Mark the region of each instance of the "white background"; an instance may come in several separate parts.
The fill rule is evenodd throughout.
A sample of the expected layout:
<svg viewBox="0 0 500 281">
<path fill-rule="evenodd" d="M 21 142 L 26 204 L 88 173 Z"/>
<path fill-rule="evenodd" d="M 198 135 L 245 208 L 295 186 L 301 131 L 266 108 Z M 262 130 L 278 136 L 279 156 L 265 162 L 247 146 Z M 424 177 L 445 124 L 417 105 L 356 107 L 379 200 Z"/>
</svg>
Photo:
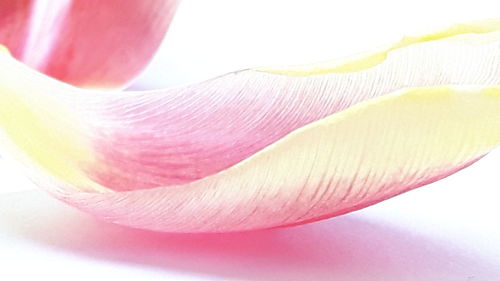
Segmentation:
<svg viewBox="0 0 500 281">
<path fill-rule="evenodd" d="M 21 172 L 0 164 L 0 280 L 322 280 L 383 280 L 500 281 L 500 176 L 500 151 L 495 151 L 472 166 L 445 179 L 365 209 L 344 216 L 293 228 L 233 234 L 203 235 L 173 235 L 136 230 L 100 222 L 55 200 L 39 191 L 24 178 Z M 369 50 L 394 41 L 404 35 L 424 32 L 454 23 L 500 16 L 500 5 L 492 1 L 352 1 L 218 0 L 185 0 L 181 5 L 165 41 L 155 60 L 131 88 L 138 89 L 159 88 L 191 83 L 241 68 L 315 62 Z"/>
</svg>

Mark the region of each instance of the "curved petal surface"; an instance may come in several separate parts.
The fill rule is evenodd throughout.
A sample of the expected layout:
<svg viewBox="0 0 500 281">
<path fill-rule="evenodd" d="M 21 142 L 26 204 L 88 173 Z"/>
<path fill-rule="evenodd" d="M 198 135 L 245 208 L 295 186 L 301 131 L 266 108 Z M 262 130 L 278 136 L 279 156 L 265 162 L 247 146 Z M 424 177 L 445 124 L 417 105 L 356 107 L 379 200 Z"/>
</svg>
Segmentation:
<svg viewBox="0 0 500 281">
<path fill-rule="evenodd" d="M 150 1 L 134 0 L 64 0 L 58 1 L 36 0 L 9 0 L 0 2 L 0 44 L 6 45 L 15 57 L 36 69 L 60 80 L 77 86 L 91 88 L 120 88 L 129 83 L 149 62 L 162 40 L 175 11 L 178 0 L 154 0 Z"/>
<path fill-rule="evenodd" d="M 296 131 L 242 162 L 220 173 L 184 185 L 123 192 L 95 193 L 69 193 L 59 196 L 65 201 L 108 221 L 148 229 L 175 232 L 219 232 L 249 230 L 295 224 L 338 215 L 364 207 L 444 177 L 472 163 L 500 143 L 500 88 L 455 88 L 438 86 L 429 88 L 415 88 L 401 91 L 357 105 L 345 111 L 318 121 Z"/>
<path fill-rule="evenodd" d="M 500 89 L 496 87 L 463 86 L 498 84 L 500 56 L 498 45 L 500 32 L 492 31 L 481 34 L 462 34 L 426 42 L 417 43 L 391 51 L 384 62 L 358 72 L 292 76 L 253 70 L 241 71 L 188 87 L 150 92 L 111 93 L 79 90 L 34 72 L 6 55 L 0 56 L 0 107 L 1 148 L 6 148 L 28 168 L 34 181 L 62 200 L 106 220 L 135 227 L 174 232 L 213 232 L 245 230 L 295 224 L 341 214 L 369 205 L 446 176 L 470 164 L 495 147 L 500 140 L 498 108 Z M 460 84 L 455 86 L 438 86 L 442 84 Z"/>
<path fill-rule="evenodd" d="M 87 104 L 95 118 L 90 118 L 92 133 L 89 137 L 101 163 L 108 168 L 88 169 L 94 180 L 114 190 L 125 190 L 182 184 L 214 174 L 230 167 L 276 141 L 296 129 L 345 109 L 362 101 L 380 96 L 404 87 L 415 86 L 430 86 L 446 84 L 467 84 L 490 85 L 500 84 L 500 55 L 498 44 L 500 33 L 494 32 L 486 35 L 463 35 L 437 41 L 417 44 L 392 52 L 383 63 L 364 71 L 345 74 L 334 73 L 301 77 L 275 74 L 252 70 L 237 72 L 195 85 L 161 91 L 129 94 L 113 97 L 104 96 L 77 101 L 80 106 Z"/>
</svg>

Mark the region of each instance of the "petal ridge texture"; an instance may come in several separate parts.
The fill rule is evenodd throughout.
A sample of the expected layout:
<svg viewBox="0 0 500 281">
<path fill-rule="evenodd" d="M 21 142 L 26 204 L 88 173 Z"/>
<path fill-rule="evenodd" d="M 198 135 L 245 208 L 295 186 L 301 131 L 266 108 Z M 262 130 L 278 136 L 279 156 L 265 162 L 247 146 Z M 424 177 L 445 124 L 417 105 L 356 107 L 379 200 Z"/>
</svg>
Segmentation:
<svg viewBox="0 0 500 281">
<path fill-rule="evenodd" d="M 78 89 L 31 70 L 6 54 L 0 55 L 0 148 L 24 165 L 27 174 L 40 186 L 58 198 L 101 219 L 138 228 L 172 232 L 224 232 L 276 227 L 313 221 L 353 211 L 442 178 L 473 163 L 500 143 L 500 110 L 500 80 L 500 33 L 496 27 L 483 32 L 457 31 L 434 39 L 410 44 L 391 50 L 380 63 L 348 73 L 327 72 L 304 75 L 289 75 L 259 70 L 242 70 L 189 86 L 155 91 L 115 93 Z"/>
</svg>

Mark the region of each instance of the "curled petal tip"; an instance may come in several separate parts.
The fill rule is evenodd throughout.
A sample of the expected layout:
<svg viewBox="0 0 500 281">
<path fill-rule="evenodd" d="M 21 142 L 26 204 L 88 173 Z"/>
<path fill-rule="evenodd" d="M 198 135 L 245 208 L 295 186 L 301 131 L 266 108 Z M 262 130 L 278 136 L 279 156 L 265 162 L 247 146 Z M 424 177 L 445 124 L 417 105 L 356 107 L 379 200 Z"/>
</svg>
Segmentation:
<svg viewBox="0 0 500 281">
<path fill-rule="evenodd" d="M 3 1 L 0 5 L 0 43 L 4 44 L 12 50 L 13 56 L 34 68 L 57 79 L 76 86 L 90 88 L 123 88 L 148 64 L 161 42 L 172 19 L 179 1 L 175 0 L 128 0 L 120 1 L 112 0 L 102 1 L 98 0 L 78 1 L 67 0 L 57 1 L 35 0 L 24 0 L 20 1 Z"/>
</svg>

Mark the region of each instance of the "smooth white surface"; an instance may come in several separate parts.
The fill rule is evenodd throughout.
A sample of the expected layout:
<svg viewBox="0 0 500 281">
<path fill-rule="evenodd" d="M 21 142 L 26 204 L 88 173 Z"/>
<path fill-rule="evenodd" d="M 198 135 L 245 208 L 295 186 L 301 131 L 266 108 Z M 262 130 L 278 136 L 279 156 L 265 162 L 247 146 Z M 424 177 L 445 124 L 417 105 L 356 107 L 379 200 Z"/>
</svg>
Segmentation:
<svg viewBox="0 0 500 281">
<path fill-rule="evenodd" d="M 500 281 L 500 225 L 498 221 L 500 190 L 500 149 L 471 166 L 445 179 L 357 212 L 334 219 L 292 228 L 222 235 L 176 235 L 146 232 L 100 222 L 61 203 L 39 191 L 16 170 L 0 163 L 0 280 L 294 280 L 318 280 L 479 281 Z M 329 59 L 372 49 L 399 39 L 402 35 L 418 33 L 453 23 L 498 16 L 500 5 L 492 1 L 355 1 L 216 0 L 208 1 L 184 0 L 161 50 L 154 61 L 133 87 L 147 89 L 184 84 L 202 80 L 231 71 L 249 67 L 304 63 Z"/>
</svg>

